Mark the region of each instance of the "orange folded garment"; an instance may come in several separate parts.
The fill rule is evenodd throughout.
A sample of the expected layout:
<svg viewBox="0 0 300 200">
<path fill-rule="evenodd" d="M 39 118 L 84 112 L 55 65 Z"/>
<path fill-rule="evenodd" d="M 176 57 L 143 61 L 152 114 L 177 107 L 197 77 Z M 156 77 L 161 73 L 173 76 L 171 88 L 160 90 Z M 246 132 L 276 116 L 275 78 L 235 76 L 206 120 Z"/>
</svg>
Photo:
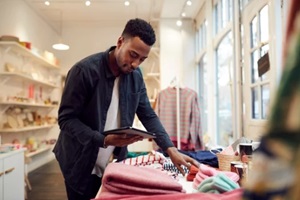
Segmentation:
<svg viewBox="0 0 300 200">
<path fill-rule="evenodd" d="M 189 173 L 187 175 L 186 180 L 192 182 L 194 179 L 196 175 L 199 170 L 200 169 L 195 166 L 193 165 L 192 164 L 189 170 Z"/>
</svg>

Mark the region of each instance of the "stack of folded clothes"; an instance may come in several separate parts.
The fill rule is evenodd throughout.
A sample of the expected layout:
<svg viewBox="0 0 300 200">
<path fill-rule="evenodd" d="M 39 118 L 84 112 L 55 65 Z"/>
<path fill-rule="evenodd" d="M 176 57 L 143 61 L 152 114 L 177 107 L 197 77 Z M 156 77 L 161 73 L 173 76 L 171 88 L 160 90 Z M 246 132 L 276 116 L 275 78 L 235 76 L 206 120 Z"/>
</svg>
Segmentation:
<svg viewBox="0 0 300 200">
<path fill-rule="evenodd" d="M 116 198 L 121 195 L 155 195 L 166 194 L 185 193 L 185 191 L 180 183 L 170 176 L 163 170 L 144 166 L 135 166 L 119 163 L 110 163 L 107 167 L 104 174 L 102 181 L 102 186 L 96 198 L 106 196 L 115 196 Z"/>
<path fill-rule="evenodd" d="M 235 182 L 233 181 L 227 176 L 223 173 L 220 173 L 215 176 L 210 177 L 202 181 L 198 187 L 197 186 L 197 190 L 200 192 L 209 193 L 222 193 L 234 190 L 239 188 L 239 185 Z"/>
<path fill-rule="evenodd" d="M 227 171 L 220 171 L 216 169 L 206 165 L 202 164 L 200 164 L 199 169 L 193 181 L 193 188 L 200 192 L 222 193 L 224 192 L 233 190 L 239 188 L 239 186 L 237 183 L 239 179 L 239 177 L 236 173 Z"/>
</svg>

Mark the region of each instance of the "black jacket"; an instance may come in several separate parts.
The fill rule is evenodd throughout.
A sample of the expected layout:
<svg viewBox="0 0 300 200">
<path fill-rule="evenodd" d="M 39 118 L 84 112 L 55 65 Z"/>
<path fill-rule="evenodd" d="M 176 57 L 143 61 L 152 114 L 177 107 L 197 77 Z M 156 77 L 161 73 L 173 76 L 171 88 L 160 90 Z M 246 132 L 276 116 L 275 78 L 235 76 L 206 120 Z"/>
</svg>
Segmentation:
<svg viewBox="0 0 300 200">
<path fill-rule="evenodd" d="M 109 51 L 116 47 L 112 47 L 106 51 L 95 54 L 83 59 L 74 65 L 69 71 L 67 75 L 59 110 L 58 123 L 61 130 L 56 144 L 53 151 L 59 163 L 66 182 L 70 187 L 82 194 L 86 189 L 87 181 L 91 173 L 96 161 L 99 147 L 103 147 L 104 137 L 103 132 L 108 110 L 111 100 L 115 78 L 109 67 L 108 60 Z M 154 141 L 164 150 L 173 145 L 169 137 L 152 108 L 149 102 L 142 74 L 139 68 L 127 75 L 121 75 L 119 86 L 119 105 L 121 120 L 121 126 L 130 126 L 133 124 L 135 113 L 144 126 L 148 131 L 156 133 L 157 137 Z M 127 147 L 115 148 L 114 154 L 118 156 L 118 160 L 125 159 L 127 154 Z"/>
</svg>

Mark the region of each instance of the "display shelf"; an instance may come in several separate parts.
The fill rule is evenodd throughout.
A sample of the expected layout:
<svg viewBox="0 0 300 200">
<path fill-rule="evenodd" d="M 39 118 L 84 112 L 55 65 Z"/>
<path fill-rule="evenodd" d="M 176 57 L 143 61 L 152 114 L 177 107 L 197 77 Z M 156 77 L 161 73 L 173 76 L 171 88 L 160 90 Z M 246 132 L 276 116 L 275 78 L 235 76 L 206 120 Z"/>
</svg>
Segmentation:
<svg viewBox="0 0 300 200">
<path fill-rule="evenodd" d="M 1 105 L 6 106 L 19 106 L 34 107 L 49 108 L 56 108 L 59 106 L 57 105 L 48 105 L 44 104 L 32 103 L 14 102 L 1 102 L 0 100 L 0 107 Z"/>
<path fill-rule="evenodd" d="M 1 128 L 0 133 L 15 133 L 29 131 L 44 129 L 51 128 L 55 126 L 57 124 L 51 124 L 51 125 L 35 126 L 28 127 L 22 128 L 18 128 L 14 129 L 10 128 L 11 129 L 2 129 Z"/>
<path fill-rule="evenodd" d="M 147 92 L 149 99 L 150 103 L 154 103 L 157 94 L 160 90 L 160 82 L 161 84 L 160 77 L 160 63 L 159 48 L 155 47 L 156 48 L 152 48 L 149 54 L 147 59 L 143 63 L 141 66 L 141 69 L 145 83 L 147 88 Z"/>
<path fill-rule="evenodd" d="M 40 53 L 40 51 L 34 48 L 30 49 L 24 47 L 17 42 L 7 41 L 0 41 L 0 54 L 2 67 L 0 73 L 0 89 L 1 93 L 0 100 L 0 122 L 1 125 L 0 134 L 2 141 L 10 142 L 14 139 L 24 140 L 29 137 L 35 137 L 41 141 L 45 140 L 50 137 L 57 138 L 58 134 L 57 116 L 58 104 L 61 93 L 60 67 L 56 63 L 55 57 L 49 52 Z M 26 157 L 30 158 L 30 163 L 28 163 L 28 172 L 37 168 L 48 162 L 53 155 L 50 151 L 51 146 L 45 146 L 27 154 Z M 46 121 L 42 121 L 43 117 L 47 117 Z M 37 118 L 33 117 L 34 113 Z M 46 124 L 41 122 L 49 122 Z M 45 125 L 37 125 L 41 123 Z M 14 117 L 13 123 L 11 123 Z"/>
<path fill-rule="evenodd" d="M 12 42 L 8 41 L 6 42 L 0 42 L 0 47 L 2 47 L 6 48 L 6 52 L 11 51 L 16 54 L 29 58 L 35 62 L 40 64 L 46 67 L 55 69 L 59 69 L 59 67 L 58 66 L 51 63 L 43 57 L 24 47 L 16 42 Z"/>
<path fill-rule="evenodd" d="M 145 81 L 148 81 L 153 79 L 153 80 L 157 81 L 157 84 L 160 84 L 160 73 L 147 73 L 144 78 Z"/>
<path fill-rule="evenodd" d="M 51 145 L 47 145 L 47 146 L 39 148 L 36 150 L 32 152 L 26 153 L 25 154 L 26 157 L 29 158 L 30 158 L 43 153 L 47 151 L 52 149 L 53 146 Z"/>
<path fill-rule="evenodd" d="M 149 77 L 159 77 L 160 75 L 160 73 L 147 73 L 146 76 Z"/>
<path fill-rule="evenodd" d="M 22 73 L 8 72 L 1 72 L 0 75 L 2 77 L 18 79 L 25 80 L 29 82 L 37 84 L 42 86 L 46 86 L 52 88 L 57 88 L 59 87 L 55 85 L 47 82 L 45 81 L 43 81 L 37 80 L 27 75 L 21 74 Z"/>
</svg>

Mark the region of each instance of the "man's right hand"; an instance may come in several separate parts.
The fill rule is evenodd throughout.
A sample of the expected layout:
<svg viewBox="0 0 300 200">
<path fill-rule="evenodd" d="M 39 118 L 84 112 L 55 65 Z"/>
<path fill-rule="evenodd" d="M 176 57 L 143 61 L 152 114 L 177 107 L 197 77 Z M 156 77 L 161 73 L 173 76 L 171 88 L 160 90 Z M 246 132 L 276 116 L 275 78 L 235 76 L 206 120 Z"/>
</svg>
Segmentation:
<svg viewBox="0 0 300 200">
<path fill-rule="evenodd" d="M 106 146 L 112 146 L 121 147 L 126 146 L 130 144 L 134 143 L 138 141 L 142 141 L 144 138 L 142 136 L 130 135 L 123 133 L 125 134 L 110 134 L 105 137 L 104 142 Z"/>
</svg>

